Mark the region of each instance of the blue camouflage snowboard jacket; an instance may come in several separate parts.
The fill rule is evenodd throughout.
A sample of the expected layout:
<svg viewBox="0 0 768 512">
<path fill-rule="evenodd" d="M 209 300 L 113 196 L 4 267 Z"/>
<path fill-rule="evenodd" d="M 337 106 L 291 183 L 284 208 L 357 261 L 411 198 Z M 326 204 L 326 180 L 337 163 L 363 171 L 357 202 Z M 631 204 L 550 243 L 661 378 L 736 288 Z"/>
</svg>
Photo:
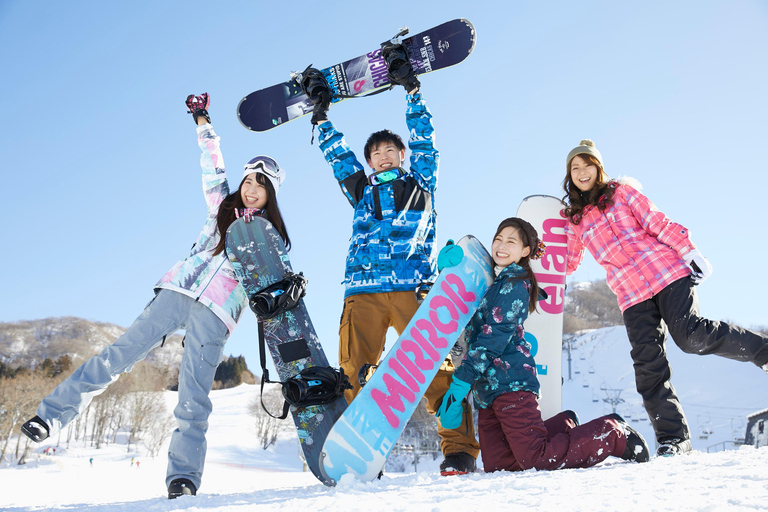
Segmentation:
<svg viewBox="0 0 768 512">
<path fill-rule="evenodd" d="M 411 151 L 410 170 L 394 181 L 374 186 L 370 185 L 364 169 L 344 139 L 343 135 L 329 122 L 319 125 L 319 142 L 325 158 L 331 166 L 343 192 L 354 209 L 353 231 L 345 271 L 345 298 L 356 294 L 412 291 L 423 281 L 432 280 L 436 272 L 436 264 L 433 252 L 436 224 L 436 215 L 433 202 L 438 176 L 438 152 L 434 147 L 434 129 L 431 121 L 432 117 L 420 94 L 407 95 L 406 121 L 410 134 L 408 145 Z"/>
<path fill-rule="evenodd" d="M 523 324 L 528 315 L 530 281 L 519 277 L 525 274 L 523 267 L 513 263 L 502 270 L 482 299 L 478 309 L 466 329 L 467 351 L 464 359 L 454 373 L 454 378 L 471 384 L 476 407 L 489 408 L 497 396 L 510 391 L 529 391 L 539 396 L 540 386 L 536 373 L 536 364 L 530 352 L 531 344 L 524 339 L 525 332 Z"/>
</svg>

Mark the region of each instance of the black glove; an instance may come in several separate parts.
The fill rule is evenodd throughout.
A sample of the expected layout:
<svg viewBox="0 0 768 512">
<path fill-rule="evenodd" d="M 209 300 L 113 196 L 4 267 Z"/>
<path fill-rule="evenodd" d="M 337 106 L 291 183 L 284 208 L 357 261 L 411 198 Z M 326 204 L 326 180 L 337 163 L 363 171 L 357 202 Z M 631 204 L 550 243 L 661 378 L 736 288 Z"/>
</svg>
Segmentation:
<svg viewBox="0 0 768 512">
<path fill-rule="evenodd" d="M 317 101 L 313 100 L 314 105 L 313 114 L 310 122 L 315 125 L 328 120 L 327 114 L 330 107 L 331 100 L 330 99 L 330 93 L 327 91 L 322 91 L 317 96 Z"/>
<path fill-rule="evenodd" d="M 192 114 L 195 123 L 197 126 L 197 121 L 200 116 L 204 117 L 209 124 L 210 122 L 210 118 L 207 109 L 210 104 L 210 99 L 208 93 L 204 93 L 200 96 L 190 95 L 186 99 L 185 103 L 188 108 L 188 113 Z"/>
<path fill-rule="evenodd" d="M 311 121 L 314 126 L 322 121 L 327 121 L 327 113 L 330 107 L 332 93 L 330 87 L 321 71 L 311 67 L 310 64 L 301 75 L 300 85 L 303 91 L 314 105 L 313 114 Z"/>
<path fill-rule="evenodd" d="M 382 56 L 387 65 L 387 75 L 391 83 L 397 85 L 402 85 L 408 93 L 420 87 L 420 82 L 416 76 L 409 59 L 408 53 L 405 47 L 401 44 L 384 43 L 382 46 Z"/>
</svg>

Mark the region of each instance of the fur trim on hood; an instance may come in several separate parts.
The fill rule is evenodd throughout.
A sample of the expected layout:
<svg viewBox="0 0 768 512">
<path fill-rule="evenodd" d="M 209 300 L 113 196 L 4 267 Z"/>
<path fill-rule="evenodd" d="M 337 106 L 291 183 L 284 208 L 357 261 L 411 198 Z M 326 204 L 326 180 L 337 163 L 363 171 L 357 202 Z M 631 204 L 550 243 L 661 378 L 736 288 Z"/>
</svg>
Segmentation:
<svg viewBox="0 0 768 512">
<path fill-rule="evenodd" d="M 630 186 L 639 192 L 642 191 L 642 185 L 637 179 L 630 177 L 625 176 L 621 176 L 613 180 L 622 185 L 628 185 Z"/>
</svg>

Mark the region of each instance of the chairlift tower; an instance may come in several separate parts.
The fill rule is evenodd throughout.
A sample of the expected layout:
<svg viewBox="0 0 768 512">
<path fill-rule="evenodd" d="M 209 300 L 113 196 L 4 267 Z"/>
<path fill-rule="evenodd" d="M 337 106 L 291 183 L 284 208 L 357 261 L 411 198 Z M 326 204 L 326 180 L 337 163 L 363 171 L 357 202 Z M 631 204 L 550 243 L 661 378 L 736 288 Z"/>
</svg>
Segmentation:
<svg viewBox="0 0 768 512">
<path fill-rule="evenodd" d="M 606 394 L 606 398 L 603 399 L 604 402 L 611 404 L 613 413 L 616 413 L 616 406 L 621 403 L 625 403 L 625 399 L 619 398 L 623 390 L 621 389 L 615 389 L 601 388 Z"/>
</svg>

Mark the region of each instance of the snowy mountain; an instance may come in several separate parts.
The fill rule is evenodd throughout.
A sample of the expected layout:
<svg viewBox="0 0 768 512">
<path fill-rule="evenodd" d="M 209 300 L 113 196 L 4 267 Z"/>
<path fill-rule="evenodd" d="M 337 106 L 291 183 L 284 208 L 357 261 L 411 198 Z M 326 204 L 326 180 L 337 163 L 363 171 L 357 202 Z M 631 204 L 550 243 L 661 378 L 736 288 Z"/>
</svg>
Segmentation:
<svg viewBox="0 0 768 512">
<path fill-rule="evenodd" d="M 126 328 L 114 324 L 97 322 L 75 317 L 61 317 L 15 322 L 0 322 L 0 362 L 12 368 L 18 367 L 35 368 L 47 358 L 54 360 L 64 355 L 69 355 L 76 367 L 89 357 L 99 352 L 125 332 Z M 153 350 L 146 359 L 153 365 L 163 367 L 178 367 L 182 354 L 181 335 L 169 336 L 162 350 Z"/>
<path fill-rule="evenodd" d="M 443 510 L 447 511 L 556 509 L 600 511 L 665 510 L 766 510 L 768 501 L 768 448 L 743 447 L 707 454 L 707 447 L 732 440 L 739 421 L 746 420 L 746 414 L 768 407 L 767 376 L 756 367 L 715 358 L 685 355 L 670 342 L 669 351 L 674 373 L 673 379 L 692 425 L 695 453 L 676 459 L 654 459 L 648 464 L 633 464 L 612 457 L 595 468 L 546 472 L 475 474 L 462 477 L 439 477 L 436 462 L 420 462 L 417 473 L 388 473 L 379 481 L 365 484 L 344 478 L 336 488 L 323 487 L 311 474 L 302 472 L 294 430 L 289 427 L 276 444 L 264 451 L 258 446 L 253 417 L 248 414 L 248 406 L 259 394 L 259 386 L 247 385 L 211 392 L 214 408 L 210 421 L 206 470 L 198 497 L 168 501 L 165 497 L 165 456 L 150 458 L 142 447 L 130 452 L 119 442 L 98 450 L 82 444 L 66 450 L 61 443 L 54 457 L 43 454 L 46 447 L 58 445 L 55 438 L 37 447 L 25 466 L 0 464 L 0 511 L 81 510 L 104 512 L 147 510 L 265 511 L 286 510 Z M 564 352 L 563 407 L 576 410 L 584 422 L 611 410 L 603 400 L 607 390 L 620 390 L 623 401 L 616 409 L 650 440 L 654 439 L 634 387 L 628 344 L 623 328 L 611 327 L 585 333 L 571 340 L 571 381 L 568 380 L 568 353 Z M 177 394 L 166 390 L 165 397 L 169 410 L 176 404 Z M 700 439 L 699 432 L 706 425 L 712 432 L 707 439 Z M 132 458 L 140 462 L 140 468 L 130 462 Z"/>
</svg>

